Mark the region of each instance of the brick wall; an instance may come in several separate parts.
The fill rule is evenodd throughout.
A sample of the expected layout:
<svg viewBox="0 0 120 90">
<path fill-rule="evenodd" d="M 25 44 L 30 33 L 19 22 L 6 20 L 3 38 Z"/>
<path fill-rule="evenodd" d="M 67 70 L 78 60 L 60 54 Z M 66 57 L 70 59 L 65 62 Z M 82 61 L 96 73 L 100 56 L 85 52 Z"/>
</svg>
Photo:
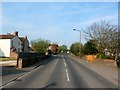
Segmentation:
<svg viewBox="0 0 120 90">
<path fill-rule="evenodd" d="M 18 55 L 19 57 L 18 53 L 14 52 L 10 52 L 10 58 L 18 59 Z"/>
<path fill-rule="evenodd" d="M 43 60 L 50 57 L 51 56 L 45 55 L 45 53 L 27 53 L 23 52 L 25 53 L 19 53 L 18 55 L 19 57 L 17 61 L 17 67 L 20 68 L 26 67 L 36 63 L 40 61 L 44 61 Z"/>
</svg>

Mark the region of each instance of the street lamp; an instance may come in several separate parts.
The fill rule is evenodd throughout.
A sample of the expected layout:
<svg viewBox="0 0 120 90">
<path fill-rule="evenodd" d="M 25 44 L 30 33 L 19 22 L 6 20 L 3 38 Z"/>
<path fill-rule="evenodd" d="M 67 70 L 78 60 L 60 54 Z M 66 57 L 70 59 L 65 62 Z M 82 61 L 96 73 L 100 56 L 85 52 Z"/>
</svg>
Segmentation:
<svg viewBox="0 0 120 90">
<path fill-rule="evenodd" d="M 80 32 L 80 42 L 79 53 L 79 57 L 81 57 L 81 32 L 82 31 L 75 29 L 72 30 Z"/>
</svg>

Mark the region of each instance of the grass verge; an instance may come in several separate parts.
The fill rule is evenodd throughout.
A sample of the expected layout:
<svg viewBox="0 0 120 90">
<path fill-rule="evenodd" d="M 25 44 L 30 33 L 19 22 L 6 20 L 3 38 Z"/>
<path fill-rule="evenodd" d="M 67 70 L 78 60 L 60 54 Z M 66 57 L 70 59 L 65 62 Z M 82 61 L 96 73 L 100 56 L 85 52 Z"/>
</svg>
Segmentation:
<svg viewBox="0 0 120 90">
<path fill-rule="evenodd" d="M 14 58 L 0 58 L 0 61 L 6 61 L 13 60 L 17 60 Z"/>
</svg>

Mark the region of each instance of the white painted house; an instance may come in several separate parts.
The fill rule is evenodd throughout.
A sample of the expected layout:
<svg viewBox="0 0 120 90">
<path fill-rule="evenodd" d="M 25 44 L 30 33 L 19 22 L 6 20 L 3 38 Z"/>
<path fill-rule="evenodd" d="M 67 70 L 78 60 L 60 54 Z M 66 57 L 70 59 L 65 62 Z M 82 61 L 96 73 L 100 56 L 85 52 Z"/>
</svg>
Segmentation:
<svg viewBox="0 0 120 90">
<path fill-rule="evenodd" d="M 10 52 L 21 52 L 22 50 L 22 42 L 18 36 L 18 32 L 14 32 L 16 33 L 12 34 L 0 35 L 0 57 L 10 57 Z"/>
</svg>

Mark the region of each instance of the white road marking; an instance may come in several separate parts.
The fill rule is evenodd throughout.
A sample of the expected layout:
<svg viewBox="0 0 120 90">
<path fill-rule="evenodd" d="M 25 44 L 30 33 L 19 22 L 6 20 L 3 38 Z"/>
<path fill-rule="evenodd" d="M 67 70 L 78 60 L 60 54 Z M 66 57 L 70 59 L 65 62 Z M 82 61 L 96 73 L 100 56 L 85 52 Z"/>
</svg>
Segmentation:
<svg viewBox="0 0 120 90">
<path fill-rule="evenodd" d="M 15 80 L 20 79 L 25 76 L 33 72 L 33 71 L 38 69 L 38 68 L 34 69 L 32 71 L 28 72 L 27 73 L 15 78 L 11 80 L 11 82 L 8 83 L 2 86 L 0 86 L 0 88 L 3 88 L 15 82 L 14 79 L 17 79 Z M 40 68 L 44 66 L 39 66 L 39 68 Z M 12 81 L 12 80 L 13 80 L 14 81 Z"/>
<path fill-rule="evenodd" d="M 67 68 L 66 69 L 66 74 L 68 83 L 70 81 Z"/>
<path fill-rule="evenodd" d="M 65 67 L 67 67 L 66 62 L 64 62 Z"/>
<path fill-rule="evenodd" d="M 38 69 L 42 68 L 44 66 L 38 66 L 40 67 L 36 68 L 31 71 L 27 72 L 27 73 L 22 75 L 11 80 L 11 82 L 8 82 L 7 84 L 0 86 L 0 88 L 3 88 L 15 82 L 14 79 L 18 78 L 16 79 L 22 79 L 20 78 L 24 77 L 29 74 Z M 56 62 L 57 63 L 58 62 L 58 58 Z M 49 64 L 54 61 L 54 60 L 49 63 Z M 12 80 L 13 80 L 14 81 L 12 81 Z"/>
<path fill-rule="evenodd" d="M 8 85 L 13 83 L 14 82 L 16 81 L 11 81 L 13 82 L 9 82 L 9 83 L 5 85 L 0 87 L 1 89 Z"/>
<path fill-rule="evenodd" d="M 68 72 L 66 62 L 64 56 L 63 58 L 63 54 L 62 57 L 64 62 L 65 68 L 66 66 L 66 71 L 67 81 L 69 82 L 70 81 Z"/>
<path fill-rule="evenodd" d="M 34 69 L 31 71 L 27 72 L 27 73 L 15 78 L 11 80 L 11 82 L 8 83 L 2 86 L 0 86 L 0 88 L 4 88 L 4 87 L 9 85 L 15 82 L 14 79 L 16 79 L 16 80 L 21 78 L 27 75 L 40 68 L 44 66 L 39 66 L 38 68 Z M 12 81 L 12 80 L 13 80 L 14 81 Z"/>
<path fill-rule="evenodd" d="M 31 73 L 36 70 L 43 67 L 44 66 L 39 66 L 38 68 L 34 69 L 31 71 L 17 78 L 19 79 L 26 76 L 30 73 Z"/>
<path fill-rule="evenodd" d="M 63 56 L 64 55 L 62 55 L 64 63 L 65 67 L 66 67 L 66 71 L 67 81 L 69 82 L 70 81 L 68 72 L 66 62 L 64 57 Z"/>
<path fill-rule="evenodd" d="M 65 56 L 61 55 L 63 59 L 64 63 L 65 61 L 64 57 Z"/>
<path fill-rule="evenodd" d="M 66 63 L 64 56 L 63 59 L 65 66 L 67 66 Z"/>
</svg>

